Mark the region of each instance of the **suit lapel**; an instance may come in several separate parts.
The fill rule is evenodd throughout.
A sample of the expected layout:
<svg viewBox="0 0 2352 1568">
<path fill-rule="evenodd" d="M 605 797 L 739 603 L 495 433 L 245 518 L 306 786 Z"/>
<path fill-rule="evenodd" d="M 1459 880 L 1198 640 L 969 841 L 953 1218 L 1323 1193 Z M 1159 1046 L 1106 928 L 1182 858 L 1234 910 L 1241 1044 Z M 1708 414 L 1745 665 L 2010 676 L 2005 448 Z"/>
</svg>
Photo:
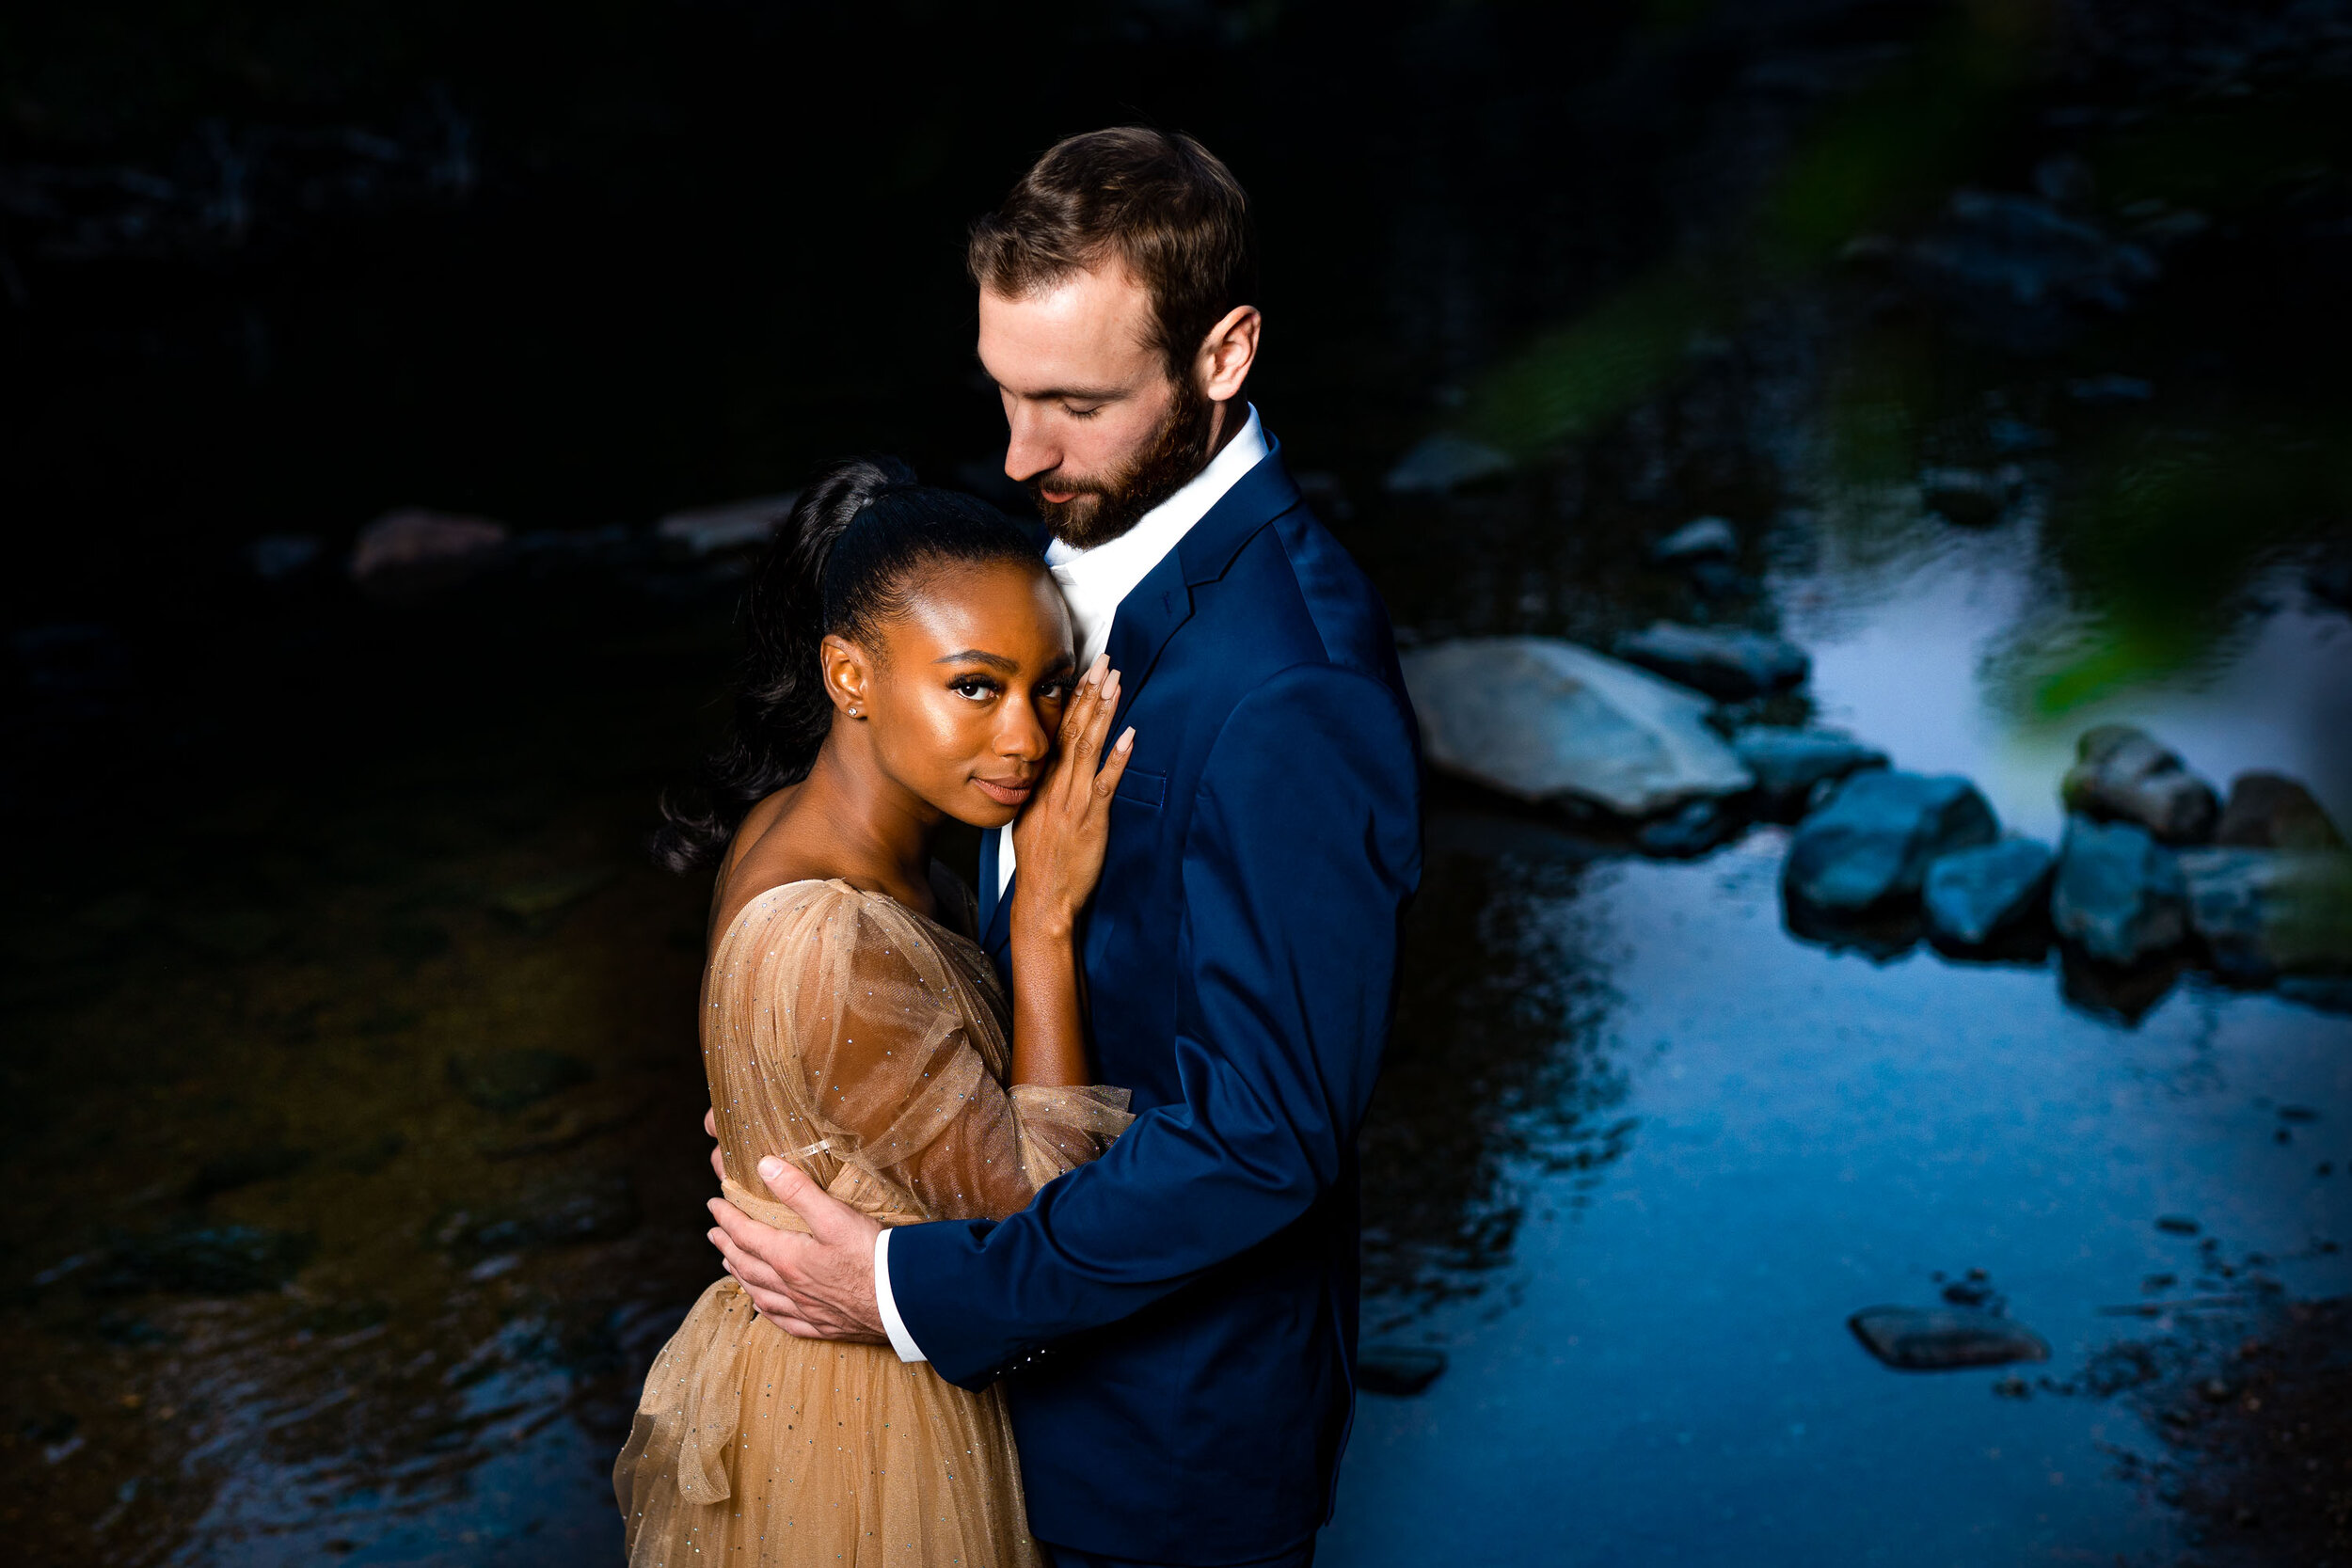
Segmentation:
<svg viewBox="0 0 2352 1568">
<path fill-rule="evenodd" d="M 1168 642 L 1194 612 L 1193 589 L 1220 578 L 1250 535 L 1298 502 L 1299 493 L 1279 458 L 1279 442 L 1269 440 L 1269 454 L 1241 478 L 1118 605 L 1106 647 L 1111 666 L 1121 672 L 1120 709 L 1112 721 L 1115 735 L 1152 673 Z M 989 903 L 996 878 L 995 833 L 985 838 L 981 855 L 983 947 L 1001 958 L 1009 946 L 1010 892 L 1020 874 L 1017 864 L 1002 897 Z"/>
</svg>

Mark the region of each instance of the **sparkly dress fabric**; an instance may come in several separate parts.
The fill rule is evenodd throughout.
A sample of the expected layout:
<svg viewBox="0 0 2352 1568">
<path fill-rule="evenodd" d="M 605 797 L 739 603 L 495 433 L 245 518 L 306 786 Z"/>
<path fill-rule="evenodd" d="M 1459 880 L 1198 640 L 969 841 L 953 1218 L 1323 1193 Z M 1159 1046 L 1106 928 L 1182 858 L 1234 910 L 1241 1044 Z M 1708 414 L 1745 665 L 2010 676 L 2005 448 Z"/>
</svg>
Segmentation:
<svg viewBox="0 0 2352 1568">
<path fill-rule="evenodd" d="M 836 1197 L 887 1225 L 1014 1213 L 1050 1179 L 1101 1153 L 1130 1121 L 1123 1089 L 1004 1085 L 1009 1063 L 1006 1002 L 990 960 L 973 942 L 888 899 L 836 881 L 795 881 L 754 897 L 721 938 L 705 974 L 701 1037 L 731 1202 L 767 1224 L 806 1229 L 757 1182 L 755 1160 L 779 1153 Z M 613 1479 L 634 1568 L 693 1562 L 1022 1568 L 1043 1560 L 1027 1532 L 1017 1458 L 1000 1388 L 968 1393 L 883 1347 L 798 1339 L 756 1314 L 729 1276 L 710 1285 L 653 1364 Z"/>
</svg>

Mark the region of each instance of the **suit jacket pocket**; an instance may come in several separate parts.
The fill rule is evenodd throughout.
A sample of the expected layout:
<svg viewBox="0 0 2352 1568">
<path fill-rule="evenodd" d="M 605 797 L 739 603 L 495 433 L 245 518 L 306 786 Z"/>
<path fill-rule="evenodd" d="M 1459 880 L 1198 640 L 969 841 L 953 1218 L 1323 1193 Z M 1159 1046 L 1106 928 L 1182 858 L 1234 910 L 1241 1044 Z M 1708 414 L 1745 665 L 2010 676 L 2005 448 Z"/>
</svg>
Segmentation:
<svg viewBox="0 0 2352 1568">
<path fill-rule="evenodd" d="M 1144 771 L 1131 767 L 1122 774 L 1113 799 L 1155 810 L 1164 806 L 1168 781 L 1166 774 Z"/>
</svg>

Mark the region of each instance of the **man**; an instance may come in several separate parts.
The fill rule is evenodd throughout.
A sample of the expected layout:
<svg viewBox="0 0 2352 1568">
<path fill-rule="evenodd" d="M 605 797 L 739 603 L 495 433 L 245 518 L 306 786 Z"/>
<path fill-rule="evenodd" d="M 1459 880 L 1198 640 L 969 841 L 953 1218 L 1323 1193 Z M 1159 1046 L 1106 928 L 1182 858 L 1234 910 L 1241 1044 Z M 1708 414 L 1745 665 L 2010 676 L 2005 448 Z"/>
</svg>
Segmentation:
<svg viewBox="0 0 2352 1568">
<path fill-rule="evenodd" d="M 1305 1564 L 1325 1520 L 1352 1410 L 1359 1253 L 1355 1142 L 1390 1024 L 1400 912 L 1420 873 L 1417 738 L 1382 604 L 1349 557 L 1309 512 L 1243 391 L 1260 339 L 1247 198 L 1225 167 L 1190 137 L 1119 128 L 1057 144 L 973 230 L 968 261 L 979 293 L 979 358 L 1000 389 L 1010 430 L 1005 471 L 1031 488 L 1053 541 L 1046 556 L 1071 607 L 1082 666 L 1106 648 L 1138 738 L 1115 799 L 1108 861 L 1082 941 L 1092 1038 L 1103 1081 L 1132 1089 L 1138 1118 L 1104 1157 L 1049 1184 L 1028 1209 L 1004 1222 L 947 1222 L 881 1231 L 778 1161 L 762 1163 L 771 1188 L 811 1224 L 809 1236 L 766 1228 L 722 1201 L 713 1238 L 760 1309 L 798 1335 L 881 1339 L 965 1387 L 1007 1377 L 1033 1531 L 1060 1564 Z M 1014 863 L 1009 830 L 983 844 L 983 942 L 1005 968 Z"/>
</svg>

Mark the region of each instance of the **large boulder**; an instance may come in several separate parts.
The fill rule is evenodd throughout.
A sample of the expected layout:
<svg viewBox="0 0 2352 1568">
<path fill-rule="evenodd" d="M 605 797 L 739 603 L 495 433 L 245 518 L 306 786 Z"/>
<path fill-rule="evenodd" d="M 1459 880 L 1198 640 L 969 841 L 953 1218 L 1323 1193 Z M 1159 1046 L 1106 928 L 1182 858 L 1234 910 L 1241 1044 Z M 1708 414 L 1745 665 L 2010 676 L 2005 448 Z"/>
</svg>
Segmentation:
<svg viewBox="0 0 2352 1568">
<path fill-rule="evenodd" d="M 2239 775 L 2233 783 L 2213 842 L 2233 847 L 2323 850 L 2345 848 L 2345 841 L 2328 813 L 2303 784 L 2281 774 L 2255 770 Z"/>
<path fill-rule="evenodd" d="M 1929 867 L 1921 896 L 1929 931 L 1946 942 L 1962 947 L 1979 947 L 2030 918 L 2042 906 L 2053 875 L 2055 857 L 2046 846 L 2026 839 L 2011 839 L 1962 850 L 1939 859 Z"/>
<path fill-rule="evenodd" d="M 1459 640 L 1406 652 L 1401 659 L 1430 763 L 1507 793 L 1538 801 L 1571 800 L 1592 802 L 1629 817 L 1646 817 L 1695 800 L 1740 793 L 1751 784 L 1751 774 L 1704 721 L 1710 705 L 1702 696 L 1573 643 L 1537 637 Z"/>
<path fill-rule="evenodd" d="M 2219 809 L 2212 787 L 2187 771 L 2180 756 L 2142 731 L 2127 725 L 2101 725 L 2087 732 L 2078 739 L 2076 763 L 2064 777 L 2060 794 L 2068 811 L 2099 819 L 2115 819 L 2137 823 L 2169 844 L 2202 843 L 2210 834 Z"/>
<path fill-rule="evenodd" d="M 1739 730 L 1732 738 L 1732 751 L 1755 777 L 1759 809 L 1768 816 L 1790 818 L 1802 814 L 1819 786 L 1863 770 L 1885 768 L 1890 761 L 1885 754 L 1836 731 L 1773 726 L 1755 726 Z"/>
<path fill-rule="evenodd" d="M 1809 657 L 1801 649 L 1778 637 L 1750 631 L 1705 628 L 1662 620 L 1639 632 L 1621 637 L 1613 649 L 1619 657 L 1718 698 L 1736 701 L 1789 688 L 1802 683 L 1809 673 Z"/>
<path fill-rule="evenodd" d="M 1998 825 L 1989 805 L 1967 779 L 1952 775 L 1928 776 L 1906 772 L 1868 771 L 1852 775 L 1821 809 L 1806 818 L 1796 830 L 1783 874 L 1783 889 L 1792 903 L 1831 915 L 1858 915 L 1907 901 L 1918 895 L 1931 863 L 1948 854 L 1998 838 Z"/>
<path fill-rule="evenodd" d="M 2234 979 L 2257 983 L 2293 973 L 2352 974 L 2352 853 L 2327 849 L 2215 848 L 2183 851 L 2177 859 L 2185 885 L 2190 924 L 2206 945 L 2216 968 Z"/>
<path fill-rule="evenodd" d="M 2072 820 L 2062 840 L 2051 899 L 2052 921 L 2058 935 L 2091 958 L 2113 966 L 2129 966 L 2170 949 L 2185 939 L 2188 929 L 2186 889 L 2177 857 L 2136 824 Z"/>
</svg>

